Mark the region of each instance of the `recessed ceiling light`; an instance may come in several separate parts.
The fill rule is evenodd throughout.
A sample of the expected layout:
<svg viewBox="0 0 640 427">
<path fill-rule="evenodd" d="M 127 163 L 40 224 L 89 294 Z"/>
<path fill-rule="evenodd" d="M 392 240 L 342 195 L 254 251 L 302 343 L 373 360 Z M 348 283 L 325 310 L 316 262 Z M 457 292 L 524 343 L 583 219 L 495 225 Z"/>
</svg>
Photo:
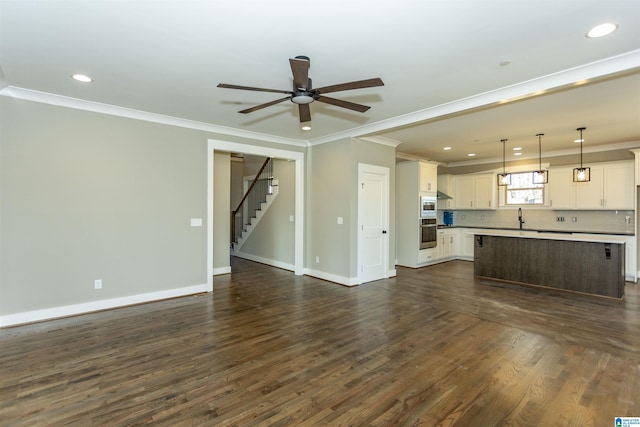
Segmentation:
<svg viewBox="0 0 640 427">
<path fill-rule="evenodd" d="M 304 131 L 310 131 L 312 129 L 310 125 L 305 125 L 300 128 Z"/>
<path fill-rule="evenodd" d="M 618 25 L 613 23 L 605 23 L 597 26 L 591 29 L 586 35 L 586 37 L 591 38 L 596 38 L 605 36 L 615 31 L 618 27 Z"/>
<path fill-rule="evenodd" d="M 446 146 L 448 147 L 443 147 L 443 150 L 447 151 L 452 149 L 452 147 Z"/>
<path fill-rule="evenodd" d="M 89 83 L 93 82 L 93 79 L 91 77 L 81 74 L 74 74 L 70 77 L 76 81 L 84 83 Z"/>
<path fill-rule="evenodd" d="M 473 157 L 477 154 L 473 153 L 470 153 L 466 155 L 469 157 Z"/>
<path fill-rule="evenodd" d="M 516 152 L 515 151 L 514 156 L 518 156 L 522 155 L 522 152 Z"/>
<path fill-rule="evenodd" d="M 513 151 L 519 151 L 523 149 L 520 147 L 515 147 L 514 146 Z"/>
</svg>

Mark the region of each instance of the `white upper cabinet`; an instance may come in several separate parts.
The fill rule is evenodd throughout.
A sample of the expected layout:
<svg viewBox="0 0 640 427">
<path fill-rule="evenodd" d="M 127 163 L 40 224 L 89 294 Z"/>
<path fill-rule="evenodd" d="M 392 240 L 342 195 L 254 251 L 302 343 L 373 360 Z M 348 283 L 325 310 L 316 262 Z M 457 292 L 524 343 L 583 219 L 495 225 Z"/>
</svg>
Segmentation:
<svg viewBox="0 0 640 427">
<path fill-rule="evenodd" d="M 495 197 L 495 175 L 491 174 L 475 175 L 474 198 L 475 203 L 474 208 L 477 209 L 492 209 L 496 208 Z"/>
<path fill-rule="evenodd" d="M 471 175 L 457 175 L 453 177 L 455 191 L 453 197 L 455 201 L 455 207 L 458 209 L 473 209 L 474 195 L 474 177 Z"/>
<path fill-rule="evenodd" d="M 635 188 L 634 179 L 634 167 L 633 163 L 623 164 L 607 166 L 604 170 L 604 179 L 603 204 L 605 209 L 626 210 L 631 210 L 635 209 L 634 204 L 634 192 Z"/>
<path fill-rule="evenodd" d="M 549 182 L 547 186 L 548 196 L 548 204 L 551 209 L 573 209 L 575 206 L 575 196 L 573 178 L 573 168 L 553 168 L 549 170 Z"/>
<path fill-rule="evenodd" d="M 578 209 L 585 209 L 589 210 L 594 209 L 600 209 L 604 207 L 603 200 L 603 189 L 604 175 L 602 167 L 590 167 L 590 182 L 584 182 L 574 183 L 575 193 L 575 207 Z"/>
<path fill-rule="evenodd" d="M 573 168 L 552 168 L 549 173 L 549 206 L 553 209 L 571 209 L 594 210 L 604 209 L 609 210 L 634 210 L 634 162 L 617 162 L 615 163 L 598 164 L 590 166 L 590 182 L 573 183 Z"/>
<path fill-rule="evenodd" d="M 435 193 L 437 190 L 437 165 L 423 162 L 419 162 L 419 192 L 431 192 Z"/>
<path fill-rule="evenodd" d="M 455 190 L 454 197 L 456 209 L 496 209 L 495 195 L 496 193 L 494 180 L 495 176 L 492 174 L 478 174 L 476 175 L 458 175 L 454 176 L 454 186 Z"/>
</svg>

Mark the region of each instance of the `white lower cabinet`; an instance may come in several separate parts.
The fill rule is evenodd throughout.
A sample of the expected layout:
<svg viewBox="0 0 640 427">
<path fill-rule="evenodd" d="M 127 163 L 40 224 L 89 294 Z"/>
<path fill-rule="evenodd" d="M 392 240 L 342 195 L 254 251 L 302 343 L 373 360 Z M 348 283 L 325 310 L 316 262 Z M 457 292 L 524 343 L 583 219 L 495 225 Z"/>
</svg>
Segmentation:
<svg viewBox="0 0 640 427">
<path fill-rule="evenodd" d="M 637 281 L 637 257 L 636 240 L 636 236 L 630 236 L 626 238 L 625 247 L 625 276 L 626 280 L 636 283 Z"/>
<path fill-rule="evenodd" d="M 461 238 L 462 244 L 461 250 L 459 253 L 459 258 L 469 260 L 474 260 L 474 234 L 473 230 L 467 229 L 461 229 Z"/>
<path fill-rule="evenodd" d="M 418 254 L 418 264 L 425 264 L 425 265 L 436 261 L 438 257 L 438 253 L 437 246 L 436 248 L 424 249 L 420 250 Z"/>
<path fill-rule="evenodd" d="M 438 232 L 438 244 L 437 242 L 438 256 L 439 260 L 445 260 L 453 258 L 457 256 L 457 251 L 459 236 L 459 231 L 456 229 L 439 229 Z"/>
</svg>

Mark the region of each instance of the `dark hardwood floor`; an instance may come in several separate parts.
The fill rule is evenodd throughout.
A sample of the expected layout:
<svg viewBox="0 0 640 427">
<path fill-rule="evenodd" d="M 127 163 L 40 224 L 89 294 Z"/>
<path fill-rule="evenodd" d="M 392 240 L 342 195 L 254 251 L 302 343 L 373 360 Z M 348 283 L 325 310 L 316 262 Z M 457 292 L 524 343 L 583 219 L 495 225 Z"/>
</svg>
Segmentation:
<svg viewBox="0 0 640 427">
<path fill-rule="evenodd" d="M 553 426 L 612 427 L 616 416 L 640 416 L 640 299 L 637 286 L 627 282 L 625 300 L 619 301 L 474 279 L 472 262 L 455 261 L 416 270 L 398 268 L 398 277 L 349 288 L 235 258 L 233 274 L 214 278 L 214 293 L 171 300 L 0 330 L 0 426 L 129 426 L 133 425 L 298 426 Z"/>
</svg>

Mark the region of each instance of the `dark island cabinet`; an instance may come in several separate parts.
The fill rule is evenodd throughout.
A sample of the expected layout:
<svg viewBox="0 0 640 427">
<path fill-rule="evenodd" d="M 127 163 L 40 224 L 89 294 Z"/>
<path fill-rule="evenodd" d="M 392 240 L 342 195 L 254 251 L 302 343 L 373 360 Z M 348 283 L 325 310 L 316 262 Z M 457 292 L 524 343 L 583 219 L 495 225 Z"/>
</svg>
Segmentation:
<svg viewBox="0 0 640 427">
<path fill-rule="evenodd" d="M 485 235 L 476 235 L 474 243 L 474 272 L 476 276 L 534 285 L 622 299 L 624 293 L 625 269 L 625 244 L 612 243 L 526 238 Z"/>
</svg>

